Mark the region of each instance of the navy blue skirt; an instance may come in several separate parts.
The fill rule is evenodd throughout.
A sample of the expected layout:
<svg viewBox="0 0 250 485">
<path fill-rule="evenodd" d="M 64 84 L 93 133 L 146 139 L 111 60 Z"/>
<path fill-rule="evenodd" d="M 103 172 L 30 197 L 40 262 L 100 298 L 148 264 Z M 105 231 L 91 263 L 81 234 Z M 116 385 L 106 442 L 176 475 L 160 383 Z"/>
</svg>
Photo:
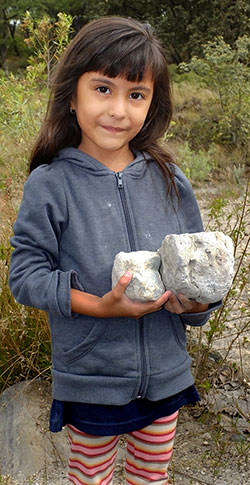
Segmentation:
<svg viewBox="0 0 250 485">
<path fill-rule="evenodd" d="M 70 424 L 76 427 L 77 429 L 86 433 L 98 436 L 111 436 L 118 435 L 141 429 L 149 425 L 157 419 L 161 417 L 168 416 L 174 413 L 184 405 L 194 403 L 200 400 L 198 393 L 194 385 L 172 396 L 158 401 L 150 401 L 146 399 L 136 399 L 123 406 L 90 404 L 73 402 L 65 402 L 53 400 L 50 417 L 50 432 L 59 432 L 65 424 Z"/>
</svg>

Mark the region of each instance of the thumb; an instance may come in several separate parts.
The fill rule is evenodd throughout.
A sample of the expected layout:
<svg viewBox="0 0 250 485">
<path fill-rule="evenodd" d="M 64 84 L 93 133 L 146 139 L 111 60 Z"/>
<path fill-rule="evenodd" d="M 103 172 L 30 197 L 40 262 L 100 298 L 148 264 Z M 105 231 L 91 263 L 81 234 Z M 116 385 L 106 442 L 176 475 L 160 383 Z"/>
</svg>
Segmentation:
<svg viewBox="0 0 250 485">
<path fill-rule="evenodd" d="M 119 280 L 115 287 L 113 289 L 114 296 L 118 298 L 123 296 L 124 293 L 131 280 L 133 275 L 128 270 Z"/>
</svg>

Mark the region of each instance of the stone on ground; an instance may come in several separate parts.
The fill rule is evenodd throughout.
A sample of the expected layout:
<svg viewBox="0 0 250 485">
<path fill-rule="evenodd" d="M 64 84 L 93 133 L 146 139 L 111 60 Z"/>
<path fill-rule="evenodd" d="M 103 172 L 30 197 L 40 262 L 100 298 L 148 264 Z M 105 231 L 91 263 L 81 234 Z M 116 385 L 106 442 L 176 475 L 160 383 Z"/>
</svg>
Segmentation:
<svg viewBox="0 0 250 485">
<path fill-rule="evenodd" d="M 47 382 L 37 380 L 22 382 L 14 385 L 3 392 L 0 396 L 0 476 L 8 475 L 12 477 L 20 483 L 43 469 L 46 475 L 46 470 L 52 467 L 58 470 L 58 476 L 59 478 L 62 469 L 65 469 L 68 459 L 68 444 L 65 430 L 59 433 L 53 434 L 49 432 L 49 414 L 51 399 L 51 385 Z M 61 483 L 58 478 L 58 485 Z"/>
<path fill-rule="evenodd" d="M 48 381 L 33 380 L 18 383 L 4 391 L 0 396 L 0 481 L 6 477 L 6 484 L 15 485 L 40 485 L 44 484 L 53 485 L 65 485 L 69 483 L 67 477 L 67 470 L 69 447 L 66 429 L 58 433 L 49 433 L 49 416 L 51 401 L 51 385 Z M 118 453 L 118 476 L 125 451 L 119 446 Z M 114 483 L 125 483 L 120 481 L 115 480 Z"/>
</svg>

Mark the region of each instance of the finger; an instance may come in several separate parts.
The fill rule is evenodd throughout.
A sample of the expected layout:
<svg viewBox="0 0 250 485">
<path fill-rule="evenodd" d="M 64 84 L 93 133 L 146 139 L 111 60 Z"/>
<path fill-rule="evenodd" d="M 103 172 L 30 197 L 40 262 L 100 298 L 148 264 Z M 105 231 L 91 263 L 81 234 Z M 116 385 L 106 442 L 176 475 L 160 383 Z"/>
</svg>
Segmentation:
<svg viewBox="0 0 250 485">
<path fill-rule="evenodd" d="M 172 295 L 164 306 L 169 311 L 173 313 L 180 314 L 184 312 L 184 308 L 181 303 L 178 299 L 176 295 L 172 294 Z"/>
<path fill-rule="evenodd" d="M 165 306 L 166 310 L 168 310 L 170 313 L 179 314 L 183 313 L 183 308 L 179 305 L 175 306 L 177 305 L 172 305 L 167 303 Z"/>
<path fill-rule="evenodd" d="M 191 310 L 193 308 L 194 304 L 194 300 L 192 300 L 186 297 L 182 294 L 180 292 L 177 296 L 177 298 L 183 307 L 183 308 L 187 310 Z"/>
<path fill-rule="evenodd" d="M 164 292 L 158 300 L 154 301 L 150 301 L 145 303 L 145 309 L 144 314 L 152 313 L 161 310 L 172 294 L 172 292 L 168 290 L 169 291 Z"/>
<path fill-rule="evenodd" d="M 155 304 L 160 307 L 162 307 L 169 299 L 173 294 L 172 291 L 168 290 L 167 291 L 163 293 L 159 299 L 155 301 Z"/>
<path fill-rule="evenodd" d="M 132 273 L 128 272 L 126 272 L 120 279 L 116 285 L 113 289 L 113 294 L 115 297 L 116 298 L 122 298 L 123 295 L 132 278 Z"/>
</svg>

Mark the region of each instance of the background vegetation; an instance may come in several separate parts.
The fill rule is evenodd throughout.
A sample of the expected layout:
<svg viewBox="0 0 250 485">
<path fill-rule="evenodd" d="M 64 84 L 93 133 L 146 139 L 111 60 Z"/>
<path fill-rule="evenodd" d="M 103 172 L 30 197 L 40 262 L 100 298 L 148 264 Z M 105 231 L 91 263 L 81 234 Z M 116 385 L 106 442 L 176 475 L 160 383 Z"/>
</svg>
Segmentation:
<svg viewBox="0 0 250 485">
<path fill-rule="evenodd" d="M 242 356 L 249 347 L 249 203 L 250 91 L 250 35 L 249 28 L 250 6 L 248 0 L 151 1 L 143 0 L 138 4 L 121 0 L 70 0 L 33 0 L 32 5 L 27 0 L 2 0 L 0 17 L 0 271 L 0 391 L 22 379 L 41 377 L 50 379 L 50 337 L 46 314 L 24 307 L 15 302 L 8 288 L 8 268 L 10 253 L 9 239 L 20 201 L 23 184 L 27 175 L 29 153 L 45 113 L 50 75 L 57 60 L 69 40 L 81 26 L 92 18 L 108 14 L 121 14 L 148 21 L 156 27 L 168 51 L 173 82 L 175 113 L 171 129 L 163 140 L 176 155 L 178 162 L 193 184 L 206 214 L 206 229 L 221 230 L 232 237 L 235 245 L 235 279 L 222 308 L 214 313 L 206 327 L 200 330 L 192 329 L 189 340 L 190 351 L 194 358 L 194 371 L 200 391 L 205 395 L 219 382 L 219 377 L 225 366 L 234 371 L 246 395 L 249 370 Z M 237 349 L 237 360 L 231 358 L 232 349 Z M 235 410 L 236 416 L 242 417 L 242 412 Z M 243 417 L 249 422 L 249 414 Z"/>
<path fill-rule="evenodd" d="M 250 4 L 248 0 L 188 0 L 142 0 L 138 3 L 131 0 L 32 0 L 1 0 L 0 21 L 0 66 L 4 67 L 8 61 L 10 55 L 22 57 L 25 51 L 19 31 L 19 23 L 27 9 L 33 17 L 40 18 L 45 14 L 54 21 L 60 11 L 73 16 L 73 29 L 77 30 L 90 20 L 102 15 L 125 15 L 144 21 L 148 21 L 157 28 L 160 36 L 168 49 L 170 62 L 179 63 L 183 61 L 189 61 L 193 54 L 200 56 L 203 44 L 213 40 L 215 36 L 221 35 L 228 44 L 233 46 L 240 35 L 249 35 Z"/>
</svg>

